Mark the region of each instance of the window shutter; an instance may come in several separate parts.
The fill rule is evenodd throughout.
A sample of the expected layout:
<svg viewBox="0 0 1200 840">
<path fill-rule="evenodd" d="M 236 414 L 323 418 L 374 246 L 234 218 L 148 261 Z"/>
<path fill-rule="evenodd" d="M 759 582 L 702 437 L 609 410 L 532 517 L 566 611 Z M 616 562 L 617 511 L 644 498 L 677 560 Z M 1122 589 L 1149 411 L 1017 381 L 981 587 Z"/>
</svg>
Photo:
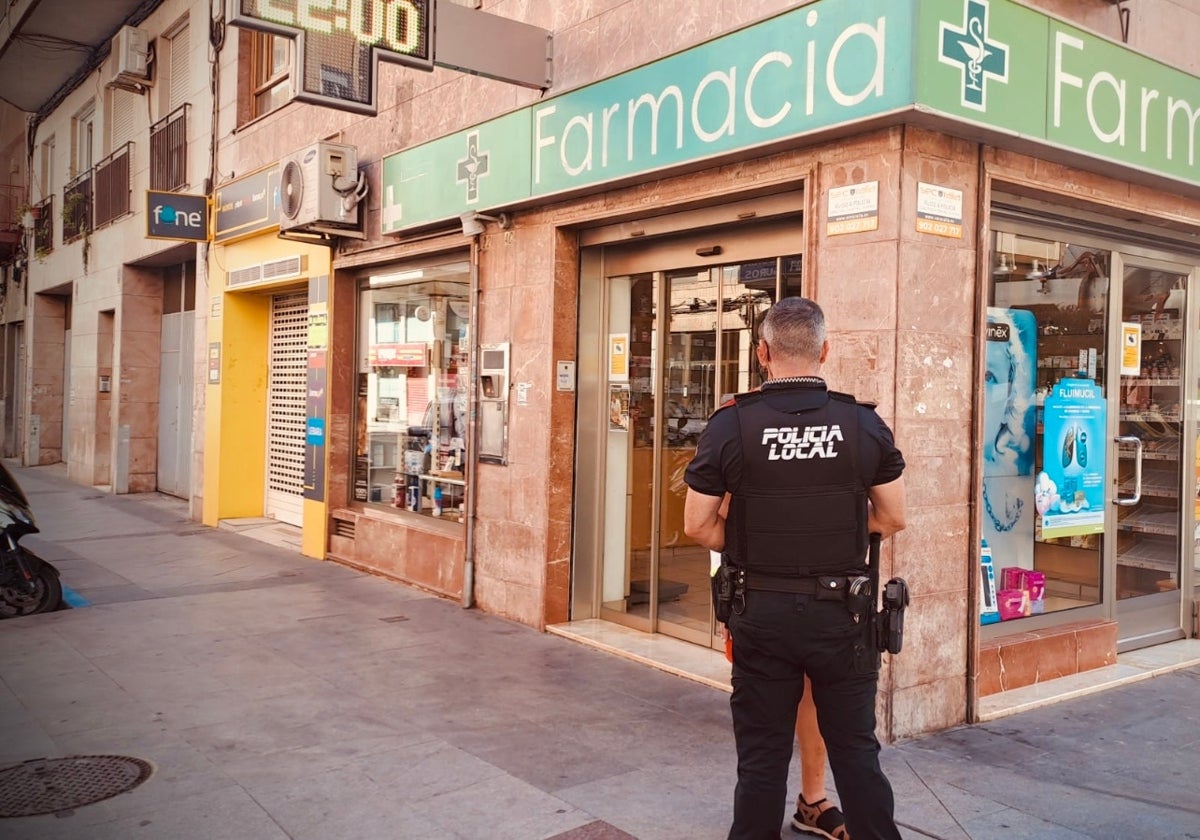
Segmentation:
<svg viewBox="0 0 1200 840">
<path fill-rule="evenodd" d="M 169 50 L 170 60 L 169 95 L 168 112 L 172 112 L 187 101 L 189 84 L 189 27 L 185 24 L 171 37 Z"/>
<path fill-rule="evenodd" d="M 112 89 L 110 104 L 111 108 L 110 121 L 111 126 L 110 137 L 110 152 L 116 151 L 134 137 L 136 122 L 136 110 L 142 100 L 141 96 L 135 93 L 119 89 Z"/>
</svg>

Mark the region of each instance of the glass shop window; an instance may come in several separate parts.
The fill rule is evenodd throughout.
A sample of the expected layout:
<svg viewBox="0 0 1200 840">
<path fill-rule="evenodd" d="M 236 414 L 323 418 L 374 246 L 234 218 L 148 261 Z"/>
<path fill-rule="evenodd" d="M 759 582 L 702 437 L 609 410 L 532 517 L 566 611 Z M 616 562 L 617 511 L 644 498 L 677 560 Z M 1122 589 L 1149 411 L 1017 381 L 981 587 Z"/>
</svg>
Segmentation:
<svg viewBox="0 0 1200 840">
<path fill-rule="evenodd" d="M 1103 445 L 1106 356 L 1111 252 L 1095 246 L 999 231 L 993 234 L 990 291 L 986 318 L 982 489 L 983 587 L 980 620 L 986 624 L 1098 604 L 1102 597 L 1102 536 L 1105 515 L 1103 458 L 1087 456 Z M 1067 405 L 1060 397 L 1056 386 L 1079 385 L 1067 392 L 1095 395 L 1091 402 Z"/>
<path fill-rule="evenodd" d="M 355 457 L 353 489 L 355 501 L 461 522 L 468 454 L 467 420 L 469 391 L 468 366 L 469 269 L 466 261 L 373 274 L 364 279 L 360 288 Z"/>
</svg>

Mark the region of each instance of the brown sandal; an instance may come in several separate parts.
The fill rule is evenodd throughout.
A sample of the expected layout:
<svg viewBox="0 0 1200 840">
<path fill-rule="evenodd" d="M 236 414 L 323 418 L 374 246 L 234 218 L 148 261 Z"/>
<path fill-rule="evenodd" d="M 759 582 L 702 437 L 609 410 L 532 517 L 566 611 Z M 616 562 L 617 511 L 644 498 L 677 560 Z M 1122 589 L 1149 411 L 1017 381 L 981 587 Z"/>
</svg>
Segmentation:
<svg viewBox="0 0 1200 840">
<path fill-rule="evenodd" d="M 837 806 L 830 804 L 825 798 L 810 804 L 800 795 L 797 802 L 797 811 L 791 821 L 792 830 L 800 832 L 804 832 L 824 837 L 830 840 L 849 840 L 850 836 L 846 828 L 844 816 Z M 821 805 L 828 805 L 823 811 Z"/>
</svg>

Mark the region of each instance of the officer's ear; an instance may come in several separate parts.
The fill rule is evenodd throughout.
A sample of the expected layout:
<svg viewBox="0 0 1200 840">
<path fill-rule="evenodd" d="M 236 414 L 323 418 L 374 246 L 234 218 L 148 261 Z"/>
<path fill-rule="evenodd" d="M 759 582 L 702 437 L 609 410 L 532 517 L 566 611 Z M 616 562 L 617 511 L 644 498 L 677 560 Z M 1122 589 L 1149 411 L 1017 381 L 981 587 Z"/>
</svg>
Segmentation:
<svg viewBox="0 0 1200 840">
<path fill-rule="evenodd" d="M 819 363 L 824 364 L 827 358 L 829 352 L 830 346 L 829 341 L 825 340 L 822 345 L 822 346 L 819 358 Z"/>
<path fill-rule="evenodd" d="M 768 344 L 765 339 L 759 339 L 756 348 L 756 354 L 759 362 L 764 368 L 770 363 L 770 352 Z"/>
</svg>

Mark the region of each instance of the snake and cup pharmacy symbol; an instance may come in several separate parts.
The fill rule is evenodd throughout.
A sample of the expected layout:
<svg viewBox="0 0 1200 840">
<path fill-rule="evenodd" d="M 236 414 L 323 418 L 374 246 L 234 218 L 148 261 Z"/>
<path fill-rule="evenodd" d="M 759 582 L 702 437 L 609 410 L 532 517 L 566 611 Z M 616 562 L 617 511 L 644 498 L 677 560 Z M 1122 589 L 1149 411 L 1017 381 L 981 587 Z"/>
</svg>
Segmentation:
<svg viewBox="0 0 1200 840">
<path fill-rule="evenodd" d="M 1000 83 L 1008 83 L 1009 45 L 988 38 L 988 0 L 964 0 L 964 14 L 961 28 L 944 21 L 939 26 L 939 62 L 960 68 L 962 79 L 961 106 L 986 112 L 987 81 L 992 79 Z"/>
<path fill-rule="evenodd" d="M 479 153 L 479 132 L 475 131 L 467 135 L 467 157 L 457 160 L 457 171 L 456 184 L 466 184 L 466 203 L 471 204 L 478 202 L 478 179 L 489 174 L 489 164 L 490 152 Z"/>
</svg>

